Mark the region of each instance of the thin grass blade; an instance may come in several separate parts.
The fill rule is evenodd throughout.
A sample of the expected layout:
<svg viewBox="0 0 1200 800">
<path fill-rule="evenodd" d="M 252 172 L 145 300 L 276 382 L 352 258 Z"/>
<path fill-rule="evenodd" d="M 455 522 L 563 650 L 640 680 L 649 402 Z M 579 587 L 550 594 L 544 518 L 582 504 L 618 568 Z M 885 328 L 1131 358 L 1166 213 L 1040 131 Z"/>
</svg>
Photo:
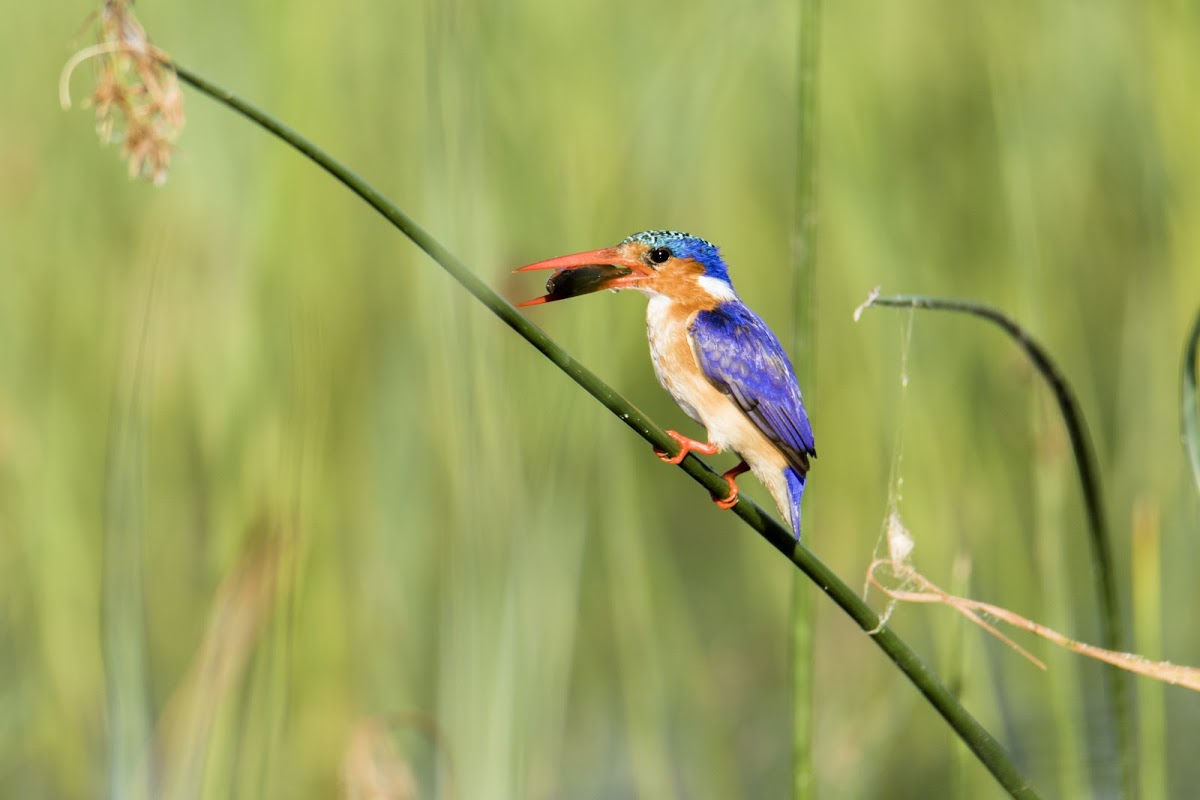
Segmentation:
<svg viewBox="0 0 1200 800">
<path fill-rule="evenodd" d="M 796 193 L 792 227 L 793 243 L 792 262 L 794 279 L 793 342 L 792 351 L 800 384 L 811 404 L 815 398 L 817 307 L 816 294 L 817 240 L 817 144 L 818 116 L 817 93 L 821 9 L 820 0 L 800 0 L 798 12 Z M 791 611 L 792 707 L 792 793 L 795 800 L 807 800 L 814 796 L 813 726 L 815 613 L 814 594 L 810 583 L 796 576 L 793 581 Z M 807 518 L 813 520 L 811 498 Z"/>
<path fill-rule="evenodd" d="M 1198 312 L 1192 327 L 1185 349 L 1181 373 L 1181 423 L 1184 448 L 1187 453 L 1194 482 L 1200 492 L 1200 398 L 1197 391 L 1197 359 L 1200 349 L 1200 312 Z"/>
</svg>

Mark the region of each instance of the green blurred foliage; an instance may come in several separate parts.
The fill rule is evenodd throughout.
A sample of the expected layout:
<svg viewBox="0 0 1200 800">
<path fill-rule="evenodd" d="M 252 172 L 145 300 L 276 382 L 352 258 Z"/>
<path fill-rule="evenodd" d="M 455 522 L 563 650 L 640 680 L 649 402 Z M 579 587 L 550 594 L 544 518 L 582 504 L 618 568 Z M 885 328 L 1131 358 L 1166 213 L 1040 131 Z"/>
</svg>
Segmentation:
<svg viewBox="0 0 1200 800">
<path fill-rule="evenodd" d="M 210 101 L 188 92 L 188 122 L 170 180 L 161 190 L 128 180 L 114 148 L 99 149 L 88 111 L 60 112 L 54 86 L 89 5 L 22 4 L 0 34 L 0 186 L 0 795 L 26 798 L 145 794 L 151 786 L 178 797 L 353 795 L 363 743 L 383 724 L 396 758 L 430 797 L 778 797 L 789 783 L 787 621 L 791 567 L 472 300 L 376 215 L 293 153 Z M 1200 298 L 1200 14 L 1190 3 L 880 1 L 825 3 L 820 62 L 819 256 L 816 385 L 805 387 L 820 449 L 806 504 L 806 542 L 853 584 L 876 548 L 900 441 L 901 511 L 917 539 L 916 567 L 948 587 L 955 559 L 969 559 L 968 592 L 1095 641 L 1099 623 L 1070 451 L 1035 375 L 997 331 L 960 317 L 917 317 L 881 310 L 850 319 L 870 288 L 975 298 L 1013 312 L 1056 354 L 1079 394 L 1101 457 L 1127 615 L 1131 512 L 1139 500 L 1160 511 L 1161 599 L 1160 658 L 1200 664 L 1197 503 L 1178 442 L 1177 371 L 1185 328 Z M 285 119 L 361 172 L 513 299 L 539 294 L 539 279 L 511 276 L 513 266 L 664 226 L 691 231 L 721 243 L 742 296 L 782 333 L 794 312 L 789 261 L 795 157 L 795 11 L 790 3 L 243 3 L 138 4 L 151 38 L 177 58 Z M 831 604 L 821 604 L 817 634 L 817 783 L 828 797 L 986 796 L 999 790 L 901 676 Z M 942 608 L 900 608 L 893 624 L 942 670 L 1048 794 L 1111 786 L 1111 744 L 1090 734 L 1105 709 L 1099 667 L 1031 645 L 1053 665 L 1043 674 Z M 664 425 L 699 435 L 653 381 L 638 297 L 599 295 L 531 312 L 558 340 Z M 1139 679 L 1142 702 L 1167 700 L 1161 752 L 1141 754 L 1177 797 L 1200 781 L 1192 749 L 1200 698 Z M 77 101 L 89 91 L 86 66 L 72 81 Z"/>
</svg>

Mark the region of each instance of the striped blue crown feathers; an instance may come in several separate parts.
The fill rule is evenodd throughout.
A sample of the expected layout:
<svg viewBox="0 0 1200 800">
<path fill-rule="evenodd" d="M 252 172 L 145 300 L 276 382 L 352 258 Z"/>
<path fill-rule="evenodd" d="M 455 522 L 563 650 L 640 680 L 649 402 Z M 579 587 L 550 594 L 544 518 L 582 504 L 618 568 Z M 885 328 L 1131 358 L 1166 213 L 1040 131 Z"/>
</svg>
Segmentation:
<svg viewBox="0 0 1200 800">
<path fill-rule="evenodd" d="M 731 284 L 726 265 L 720 255 L 718 247 L 704 239 L 687 233 L 670 230 L 652 230 L 636 233 L 626 238 L 622 243 L 640 242 L 650 248 L 668 248 L 675 257 L 694 260 L 705 268 L 705 275 L 718 279 Z"/>
</svg>

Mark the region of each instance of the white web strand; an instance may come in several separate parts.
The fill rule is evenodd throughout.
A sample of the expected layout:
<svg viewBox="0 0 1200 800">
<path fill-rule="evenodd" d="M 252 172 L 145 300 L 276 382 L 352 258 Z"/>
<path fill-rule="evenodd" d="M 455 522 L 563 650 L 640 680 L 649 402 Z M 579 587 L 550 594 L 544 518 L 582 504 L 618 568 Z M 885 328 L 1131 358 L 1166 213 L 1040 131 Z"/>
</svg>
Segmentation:
<svg viewBox="0 0 1200 800">
<path fill-rule="evenodd" d="M 911 309 L 904 315 L 900 365 L 900 392 L 897 404 L 896 430 L 889 473 L 887 502 L 879 536 L 872 551 L 872 560 L 878 559 L 885 542 L 893 572 L 898 578 L 907 566 L 908 559 L 914 547 L 914 540 L 902 521 L 899 508 L 903 498 L 903 445 L 909 381 L 909 363 L 915 310 Z M 892 599 L 882 615 L 875 633 L 886 624 L 896 604 L 896 600 Z M 874 289 L 864 305 L 854 312 L 856 320 L 865 306 L 869 305 L 878 294 L 878 289 Z M 869 597 L 870 581 L 864 581 L 863 594 L 864 601 Z"/>
</svg>

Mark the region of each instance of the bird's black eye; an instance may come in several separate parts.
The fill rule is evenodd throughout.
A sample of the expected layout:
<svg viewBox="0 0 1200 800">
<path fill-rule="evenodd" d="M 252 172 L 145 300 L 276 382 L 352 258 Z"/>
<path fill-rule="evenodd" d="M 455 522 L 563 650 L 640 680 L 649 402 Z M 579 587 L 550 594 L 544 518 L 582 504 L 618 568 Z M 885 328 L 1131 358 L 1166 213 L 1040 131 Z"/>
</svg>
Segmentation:
<svg viewBox="0 0 1200 800">
<path fill-rule="evenodd" d="M 649 251 L 647 255 L 650 262 L 654 264 L 660 264 L 664 263 L 672 257 L 672 253 L 668 248 L 662 247 L 658 247 Z"/>
</svg>

